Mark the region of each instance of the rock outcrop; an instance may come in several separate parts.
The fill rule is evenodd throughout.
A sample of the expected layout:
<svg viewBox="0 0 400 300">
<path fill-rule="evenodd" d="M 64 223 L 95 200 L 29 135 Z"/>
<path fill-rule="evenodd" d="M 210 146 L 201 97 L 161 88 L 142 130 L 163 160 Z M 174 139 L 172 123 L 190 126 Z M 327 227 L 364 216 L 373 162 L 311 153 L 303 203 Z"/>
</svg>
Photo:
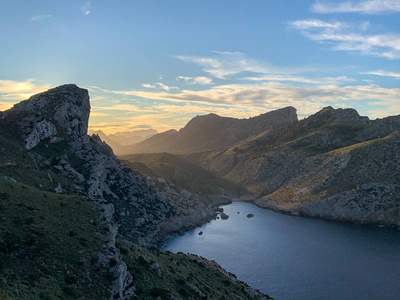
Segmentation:
<svg viewBox="0 0 400 300">
<path fill-rule="evenodd" d="M 79 89 L 75 84 L 67 84 L 51 89 L 46 92 L 35 95 L 28 99 L 17 104 L 11 109 L 7 111 L 3 114 L 3 118 L 15 120 L 19 123 L 19 131 L 25 142 L 25 146 L 28 150 L 33 148 L 45 139 L 53 137 L 57 135 L 57 127 L 61 135 L 66 134 L 77 140 L 87 134 L 89 114 L 90 108 L 88 91 L 84 89 Z"/>
</svg>

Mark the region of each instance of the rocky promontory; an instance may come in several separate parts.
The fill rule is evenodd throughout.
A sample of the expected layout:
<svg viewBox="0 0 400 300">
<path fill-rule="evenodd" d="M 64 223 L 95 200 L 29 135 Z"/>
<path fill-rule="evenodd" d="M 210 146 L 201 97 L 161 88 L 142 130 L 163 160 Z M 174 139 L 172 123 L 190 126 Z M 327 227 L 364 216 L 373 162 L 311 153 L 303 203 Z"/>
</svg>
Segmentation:
<svg viewBox="0 0 400 300">
<path fill-rule="evenodd" d="M 179 298 L 178 287 L 175 288 L 177 277 L 163 278 L 163 289 L 156 284 L 162 284 L 156 280 L 144 285 L 140 276 L 163 276 L 162 271 L 156 273 L 151 266 L 163 266 L 166 262 L 178 258 L 171 254 L 161 255 L 152 253 L 145 245 L 155 245 L 169 234 L 200 225 L 215 216 L 214 205 L 205 202 L 197 195 L 182 189 L 165 186 L 162 190 L 150 179 L 134 172 L 116 158 L 109 146 L 96 136 L 90 137 L 87 132 L 90 107 L 88 91 L 73 84 L 67 84 L 31 97 L 5 112 L 0 112 L 0 144 L 3 154 L 0 159 L 0 176 L 11 180 L 0 180 L 0 212 L 2 216 L 0 224 L 0 266 L 7 271 L 4 276 L 0 267 L 0 296 L 9 297 L 12 293 L 8 286 L 20 285 L 22 279 L 29 288 L 21 287 L 18 292 L 20 297 L 25 293 L 42 298 L 51 293 L 54 297 L 75 299 L 89 294 L 95 298 L 128 299 L 142 295 L 167 295 Z M 204 293 L 203 283 L 184 278 Z M 219 281 L 225 280 L 222 271 L 215 270 L 214 274 Z M 206 265 L 197 270 L 206 273 L 212 271 Z M 195 292 L 185 287 L 181 292 L 190 294 Z M 146 260 L 154 256 L 148 269 Z M 240 295 L 240 285 L 232 285 Z M 247 293 L 243 293 L 243 298 L 254 299 Z M 40 262 L 47 256 L 48 265 Z M 265 297 L 258 293 L 254 300 Z M 179 258 L 182 262 L 189 259 L 184 256 Z M 54 249 L 64 249 L 61 253 Z M 3 282 L 10 283 L 2 287 Z"/>
</svg>

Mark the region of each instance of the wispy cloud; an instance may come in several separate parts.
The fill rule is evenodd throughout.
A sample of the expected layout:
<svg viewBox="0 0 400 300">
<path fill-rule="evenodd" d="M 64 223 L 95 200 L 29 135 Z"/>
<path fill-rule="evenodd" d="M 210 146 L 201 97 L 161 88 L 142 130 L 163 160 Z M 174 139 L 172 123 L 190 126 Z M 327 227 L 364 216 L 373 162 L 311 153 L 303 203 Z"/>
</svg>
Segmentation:
<svg viewBox="0 0 400 300">
<path fill-rule="evenodd" d="M 388 77 L 392 77 L 396 79 L 400 79 L 400 73 L 390 72 L 381 70 L 377 70 L 375 71 L 361 72 L 360 74 L 374 75 Z"/>
<path fill-rule="evenodd" d="M 300 30 L 321 29 L 325 29 L 336 30 L 348 27 L 347 23 L 337 21 L 329 22 L 324 21 L 317 19 L 307 19 L 305 20 L 299 20 L 291 22 L 290 23 L 293 27 Z"/>
<path fill-rule="evenodd" d="M 331 1 L 329 2 L 323 1 L 319 1 L 315 3 L 312 7 L 312 11 L 319 13 L 327 14 L 338 13 L 350 13 L 373 14 L 392 13 L 396 13 L 400 12 L 400 0 L 368 0 L 366 1 L 362 1 L 354 2 L 356 1 L 335 2 Z"/>
<path fill-rule="evenodd" d="M 277 75 L 267 75 L 256 77 L 246 77 L 242 78 L 243 80 L 254 81 L 272 81 L 289 82 L 293 82 L 313 84 L 337 84 L 343 82 L 352 82 L 356 81 L 356 79 L 347 77 L 348 76 L 331 77 L 317 78 L 309 78 L 298 76 L 293 76 L 285 74 L 286 75 L 275 74 Z"/>
<path fill-rule="evenodd" d="M 146 88 L 160 88 L 166 91 L 175 90 L 179 88 L 174 86 L 169 86 L 160 82 L 157 82 L 153 84 L 143 84 L 142 86 Z"/>
<path fill-rule="evenodd" d="M 396 88 L 385 88 L 375 85 L 354 85 L 341 86 L 333 84 L 299 87 L 291 84 L 287 84 L 276 82 L 265 82 L 257 84 L 233 84 L 214 86 L 209 89 L 200 91 L 184 90 L 180 93 L 174 94 L 163 92 L 146 92 L 133 90 L 125 91 L 101 90 L 107 93 L 138 97 L 148 99 L 172 101 L 173 102 L 189 102 L 216 106 L 215 105 L 257 108 L 267 110 L 275 109 L 291 105 L 297 107 L 302 114 L 308 114 L 314 112 L 323 106 L 330 105 L 333 103 L 344 103 L 348 101 L 360 101 L 373 100 L 383 105 L 388 102 L 398 101 L 400 97 L 400 89 Z M 400 114 L 400 107 L 396 110 Z"/>
<path fill-rule="evenodd" d="M 85 16 L 90 14 L 92 9 L 91 2 L 89 1 L 87 2 L 83 5 L 81 9 L 83 14 L 84 16 L 85 14 Z"/>
<path fill-rule="evenodd" d="M 50 88 L 50 85 L 45 85 L 39 86 L 35 84 L 33 79 L 29 79 L 31 80 L 24 81 L 0 80 L 0 99 L 12 100 L 16 102 L 26 99 L 33 95 L 44 91 Z"/>
<path fill-rule="evenodd" d="M 387 58 L 392 60 L 400 58 L 400 35 L 391 33 L 369 35 L 362 33 L 354 32 L 354 30 L 359 30 L 364 31 L 360 26 L 356 27 L 351 24 L 337 21 L 327 22 L 321 20 L 312 19 L 308 20 L 300 20 L 289 23 L 291 27 L 301 31 L 303 35 L 311 40 L 323 43 L 333 44 L 331 50 L 356 52 L 365 55 Z"/>
<path fill-rule="evenodd" d="M 38 15 L 36 16 L 32 16 L 30 19 L 31 22 L 41 21 L 52 17 L 52 15 Z"/>
<path fill-rule="evenodd" d="M 187 84 L 192 85 L 198 84 L 199 85 L 206 85 L 213 84 L 213 80 L 211 78 L 207 77 L 200 76 L 196 77 L 191 77 L 179 76 L 178 75 L 177 80 L 184 80 Z"/>
<path fill-rule="evenodd" d="M 199 65 L 203 68 L 203 71 L 217 78 L 224 79 L 228 76 L 234 75 L 243 72 L 263 73 L 267 73 L 271 71 L 274 71 L 272 67 L 267 64 L 248 57 L 244 54 L 239 52 L 222 52 L 214 51 L 215 55 L 212 57 L 188 56 L 176 56 L 176 58 L 186 62 L 190 62 L 195 63 Z"/>
</svg>

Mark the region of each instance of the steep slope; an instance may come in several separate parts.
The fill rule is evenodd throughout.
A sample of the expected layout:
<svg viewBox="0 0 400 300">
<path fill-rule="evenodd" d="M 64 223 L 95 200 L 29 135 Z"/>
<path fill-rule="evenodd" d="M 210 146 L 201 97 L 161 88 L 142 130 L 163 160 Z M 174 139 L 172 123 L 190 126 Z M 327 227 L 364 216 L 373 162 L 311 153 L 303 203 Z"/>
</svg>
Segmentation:
<svg viewBox="0 0 400 300">
<path fill-rule="evenodd" d="M 125 154 L 142 153 L 153 153 L 166 152 L 178 154 L 183 154 L 207 151 L 227 147 L 261 133 L 267 130 L 279 127 L 285 127 L 297 121 L 297 117 L 296 110 L 292 107 L 288 107 L 274 111 L 249 119 L 239 119 L 223 117 L 213 114 L 198 116 L 189 121 L 185 127 L 178 131 L 170 131 L 156 135 L 140 143 L 134 145 L 117 154 L 121 155 Z"/>
<path fill-rule="evenodd" d="M 240 196 L 248 193 L 245 189 L 217 175 L 217 174 L 199 166 L 181 157 L 167 153 L 157 153 L 153 154 L 136 154 L 118 157 L 128 166 L 134 170 L 151 177 L 161 185 L 163 185 L 165 181 L 169 182 L 173 186 L 183 188 L 193 193 L 200 194 L 202 198 L 211 199 L 209 200 L 221 198 L 221 197 L 230 202 L 231 198 Z"/>
<path fill-rule="evenodd" d="M 134 246 L 139 242 L 146 244 L 158 244 L 167 234 L 197 225 L 213 217 L 215 208 L 202 201 L 197 195 L 181 190 L 158 190 L 152 181 L 133 172 L 117 160 L 111 149 L 96 136 L 92 138 L 87 135 L 87 127 L 90 108 L 88 92 L 74 85 L 64 85 L 34 96 L 16 105 L 12 109 L 0 113 L 0 138 L 2 154 L 0 158 L 0 273 L 0 294 L 2 298 L 28 299 L 32 297 L 50 299 L 60 298 L 67 299 L 87 298 L 94 299 L 130 299 L 142 289 L 144 299 L 153 297 L 157 290 L 157 271 L 150 276 L 147 271 L 154 270 L 152 263 L 142 268 L 134 268 L 138 251 L 143 251 L 145 260 L 149 249 Z M 176 282 L 177 276 L 172 276 L 163 281 L 172 288 L 164 292 L 168 297 L 180 297 Z M 242 283 L 231 285 L 233 298 L 252 298 Z M 220 280 L 230 280 L 220 268 L 209 268 L 205 265 L 201 270 L 204 276 L 219 276 Z M 153 294 L 147 290 L 143 277 L 155 282 Z M 153 262 L 163 266 L 173 255 L 161 256 Z M 207 282 L 197 284 L 198 291 L 206 292 Z M 266 299 L 263 295 L 256 292 L 253 299 Z M 193 258 L 181 257 L 188 264 Z M 128 267 L 122 258 L 120 251 L 129 263 Z M 187 299 L 199 297 L 192 295 Z M 136 272 L 133 277 L 130 270 Z"/>
<path fill-rule="evenodd" d="M 400 117 L 396 116 L 372 121 L 366 117 L 362 117 L 353 109 L 335 109 L 328 107 L 286 129 L 266 132 L 252 139 L 224 150 L 191 156 L 198 162 L 228 179 L 242 185 L 262 198 L 255 202 L 262 206 L 315 216 L 364 222 L 374 222 L 400 225 L 400 216 L 399 212 L 400 200 L 399 186 L 400 182 L 400 149 L 399 143 Z"/>
</svg>

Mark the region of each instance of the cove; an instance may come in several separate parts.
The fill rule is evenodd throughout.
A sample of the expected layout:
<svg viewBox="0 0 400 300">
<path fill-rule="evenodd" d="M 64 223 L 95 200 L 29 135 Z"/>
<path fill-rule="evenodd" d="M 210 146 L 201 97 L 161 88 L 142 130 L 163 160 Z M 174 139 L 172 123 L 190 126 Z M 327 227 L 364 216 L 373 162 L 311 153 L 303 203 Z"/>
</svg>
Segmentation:
<svg viewBox="0 0 400 300">
<path fill-rule="evenodd" d="M 234 202 L 222 208 L 229 217 L 226 221 L 219 218 L 181 235 L 167 238 L 162 250 L 174 252 L 194 253 L 215 261 L 228 271 L 237 275 L 238 279 L 246 282 L 252 287 L 258 289 L 276 299 L 400 299 L 400 230 L 393 228 L 345 223 L 309 218 L 294 217 L 267 210 L 245 202 Z M 248 218 L 247 214 L 254 214 L 253 218 Z"/>
</svg>

